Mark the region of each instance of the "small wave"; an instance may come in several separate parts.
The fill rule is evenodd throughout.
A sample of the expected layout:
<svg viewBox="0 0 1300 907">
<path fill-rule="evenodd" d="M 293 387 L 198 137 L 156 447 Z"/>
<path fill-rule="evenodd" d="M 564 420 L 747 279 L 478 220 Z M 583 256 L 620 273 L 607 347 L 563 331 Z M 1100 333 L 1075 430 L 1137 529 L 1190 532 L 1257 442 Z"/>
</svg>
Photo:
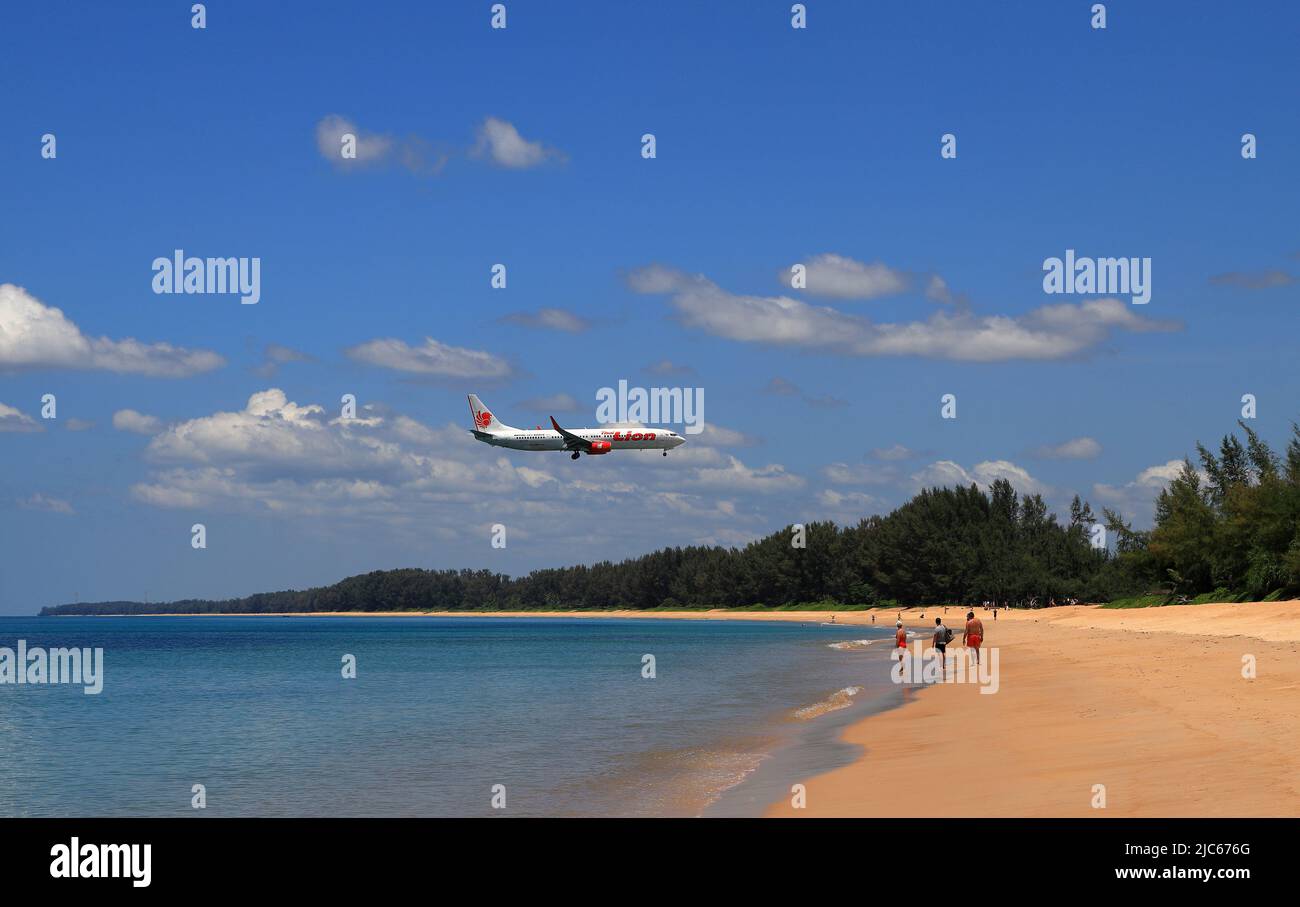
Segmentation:
<svg viewBox="0 0 1300 907">
<path fill-rule="evenodd" d="M 824 700 L 796 710 L 793 715 L 800 720 L 809 720 L 831 712 L 846 708 L 852 705 L 852 698 L 861 692 L 862 688 L 857 686 L 850 686 L 837 691 Z"/>
<path fill-rule="evenodd" d="M 880 641 L 879 639 L 866 639 L 862 640 L 853 640 L 837 642 L 828 644 L 828 648 L 839 650 L 853 650 L 865 648 Z"/>
<path fill-rule="evenodd" d="M 597 796 L 596 802 L 608 810 L 599 814 L 617 816 L 698 816 L 719 800 L 726 791 L 744 782 L 768 757 L 770 741 L 747 739 L 733 741 L 736 749 L 726 744 L 708 747 L 650 751 L 632 759 L 624 770 L 582 784 L 582 802 L 590 804 L 593 791 Z M 586 812 L 577 809 L 571 815 L 597 814 L 588 808 Z"/>
</svg>

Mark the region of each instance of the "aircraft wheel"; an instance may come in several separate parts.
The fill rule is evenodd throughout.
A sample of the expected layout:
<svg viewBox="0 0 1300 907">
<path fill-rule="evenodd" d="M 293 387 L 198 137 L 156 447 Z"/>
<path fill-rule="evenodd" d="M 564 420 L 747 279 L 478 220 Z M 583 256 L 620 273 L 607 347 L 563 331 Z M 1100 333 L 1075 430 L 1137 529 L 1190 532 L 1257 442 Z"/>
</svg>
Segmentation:
<svg viewBox="0 0 1300 907">
<path fill-rule="evenodd" d="M 571 459 L 575 460 L 579 459 L 579 455 L 580 456 L 578 452 L 575 452 L 571 454 Z"/>
<path fill-rule="evenodd" d="M 662 455 L 665 457 L 668 455 L 668 451 L 664 450 Z"/>
</svg>

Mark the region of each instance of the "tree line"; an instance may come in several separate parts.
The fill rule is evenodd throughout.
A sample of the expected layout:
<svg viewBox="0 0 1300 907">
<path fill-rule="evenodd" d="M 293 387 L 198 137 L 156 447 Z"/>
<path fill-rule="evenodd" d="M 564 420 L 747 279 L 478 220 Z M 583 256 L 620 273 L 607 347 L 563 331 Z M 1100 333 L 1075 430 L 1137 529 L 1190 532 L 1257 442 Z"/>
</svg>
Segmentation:
<svg viewBox="0 0 1300 907">
<path fill-rule="evenodd" d="M 1245 436 L 1244 444 L 1234 433 L 1223 437 L 1217 453 L 1198 443 L 1199 468 L 1186 458 L 1180 472 L 1156 498 L 1153 529 L 1137 532 L 1110 510 L 1104 513 L 1106 524 L 1117 540 L 1116 568 L 1130 588 L 1153 590 L 1188 598 L 1207 593 L 1253 599 L 1278 597 L 1300 590 L 1300 425 L 1295 425 L 1284 455 L 1278 455 L 1243 422 L 1238 422 Z"/>
<path fill-rule="evenodd" d="M 694 546 L 666 548 L 624 561 L 537 570 L 518 578 L 487 570 L 397 569 L 354 576 L 327 587 L 264 593 L 228 600 L 184 600 L 161 605 L 124 602 L 68 604 L 43 609 L 41 614 L 248 613 L 355 611 L 724 608 L 810 604 L 861 606 L 995 603 L 1002 606 L 1044 606 L 1071 601 L 1105 602 L 1123 596 L 1149 592 L 1189 596 L 1218 590 L 1261 598 L 1300 588 L 1300 427 L 1295 427 L 1285 458 L 1279 458 L 1245 424 L 1246 443 L 1227 435 L 1217 455 L 1198 444 L 1200 471 L 1189 462 L 1156 500 L 1153 529 L 1139 532 L 1108 508 L 1099 522 L 1088 503 L 1075 496 L 1067 520 L 1058 520 L 1038 494 L 1019 495 L 1007 480 L 998 479 L 985 491 L 976 486 L 926 489 L 892 512 L 843 527 L 829 521 L 790 526 L 742 547 Z M 1107 529 L 1110 546 L 1100 546 L 1094 528 L 1099 523 Z"/>
</svg>

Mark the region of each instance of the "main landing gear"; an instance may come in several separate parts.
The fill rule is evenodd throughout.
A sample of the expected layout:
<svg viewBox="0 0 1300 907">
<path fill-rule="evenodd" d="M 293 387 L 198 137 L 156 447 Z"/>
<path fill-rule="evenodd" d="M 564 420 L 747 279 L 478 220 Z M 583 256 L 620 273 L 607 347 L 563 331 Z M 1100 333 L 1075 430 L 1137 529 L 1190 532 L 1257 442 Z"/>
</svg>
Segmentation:
<svg viewBox="0 0 1300 907">
<path fill-rule="evenodd" d="M 579 459 L 580 453 L 575 451 L 571 455 L 571 459 L 575 460 Z"/>
<path fill-rule="evenodd" d="M 666 450 L 664 450 L 662 455 L 665 457 L 668 455 L 668 451 Z"/>
</svg>

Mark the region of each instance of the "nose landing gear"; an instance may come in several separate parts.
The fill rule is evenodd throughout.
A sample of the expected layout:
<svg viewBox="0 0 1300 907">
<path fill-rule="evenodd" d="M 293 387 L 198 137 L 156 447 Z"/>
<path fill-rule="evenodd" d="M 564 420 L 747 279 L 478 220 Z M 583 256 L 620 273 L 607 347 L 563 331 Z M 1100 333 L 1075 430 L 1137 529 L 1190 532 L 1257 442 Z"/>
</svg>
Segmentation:
<svg viewBox="0 0 1300 907">
<path fill-rule="evenodd" d="M 571 459 L 575 460 L 579 459 L 580 453 L 575 451 L 571 455 Z"/>
<path fill-rule="evenodd" d="M 662 454 L 665 458 L 668 454 L 668 450 L 664 450 Z"/>
</svg>

